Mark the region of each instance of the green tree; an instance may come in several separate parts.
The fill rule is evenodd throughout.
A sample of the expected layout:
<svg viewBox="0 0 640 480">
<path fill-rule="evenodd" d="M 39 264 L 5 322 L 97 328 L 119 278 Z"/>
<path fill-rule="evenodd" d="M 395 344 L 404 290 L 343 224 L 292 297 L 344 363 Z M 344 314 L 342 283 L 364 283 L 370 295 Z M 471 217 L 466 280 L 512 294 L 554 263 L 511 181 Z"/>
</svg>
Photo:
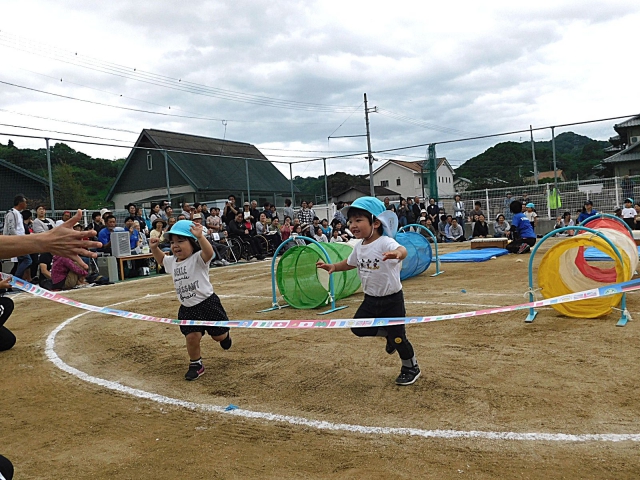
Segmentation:
<svg viewBox="0 0 640 480">
<path fill-rule="evenodd" d="M 59 189 L 55 195 L 55 204 L 57 209 L 74 209 L 86 207 L 87 203 L 87 197 L 86 192 L 81 183 L 77 180 L 76 175 L 72 167 L 65 163 L 60 163 L 53 168 L 53 176 L 54 182 Z"/>
</svg>

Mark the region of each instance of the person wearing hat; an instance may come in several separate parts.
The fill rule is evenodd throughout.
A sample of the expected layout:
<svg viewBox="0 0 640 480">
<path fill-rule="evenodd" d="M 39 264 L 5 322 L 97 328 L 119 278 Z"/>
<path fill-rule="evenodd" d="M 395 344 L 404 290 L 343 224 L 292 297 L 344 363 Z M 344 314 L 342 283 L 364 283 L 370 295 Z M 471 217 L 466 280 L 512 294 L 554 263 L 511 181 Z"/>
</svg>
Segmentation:
<svg viewBox="0 0 640 480">
<path fill-rule="evenodd" d="M 178 297 L 181 304 L 178 314 L 178 320 L 224 321 L 229 320 L 224 308 L 214 291 L 209 278 L 209 266 L 214 257 L 214 250 L 210 243 L 205 239 L 203 226 L 188 220 L 182 220 L 177 222 L 167 234 L 171 243 L 172 256 L 166 256 L 159 248 L 159 242 L 157 238 L 150 239 L 151 251 L 158 264 L 171 274 Z M 229 327 L 221 327 L 181 325 L 180 329 L 185 338 L 190 361 L 188 370 L 185 375 L 185 380 L 192 381 L 200 377 L 205 371 L 201 356 L 201 339 L 207 332 L 225 351 L 232 347 Z"/>
<path fill-rule="evenodd" d="M 161 218 L 157 218 L 152 224 L 152 229 L 150 233 L 150 238 L 158 238 L 160 243 L 164 243 L 165 240 L 164 235 L 164 230 L 167 224 L 167 222 Z"/>
<path fill-rule="evenodd" d="M 597 210 L 593 208 L 593 203 L 591 200 L 587 200 L 584 204 L 583 208 L 577 219 L 577 223 L 580 224 L 587 219 L 598 214 Z"/>
<path fill-rule="evenodd" d="M 634 220 L 636 215 L 636 211 L 633 205 L 633 199 L 627 197 L 624 202 L 624 207 L 620 212 L 622 218 L 629 227 L 633 229 L 634 225 Z"/>
<path fill-rule="evenodd" d="M 512 241 L 507 245 L 506 249 L 511 253 L 523 254 L 529 252 L 531 247 L 535 245 L 536 241 L 536 235 L 532 226 L 527 216 L 522 212 L 523 206 L 521 202 L 516 200 L 510 204 L 510 210 L 513 215 L 510 229 L 508 234 Z"/>
<path fill-rule="evenodd" d="M 531 202 L 530 202 L 525 205 L 526 210 L 523 212 L 527 217 L 534 228 L 535 230 L 537 216 L 537 212 L 535 210 L 535 204 Z"/>
<path fill-rule="evenodd" d="M 361 242 L 355 245 L 353 251 L 346 260 L 333 264 L 319 260 L 316 265 L 330 274 L 357 268 L 361 280 L 365 298 L 353 318 L 386 318 L 406 316 L 400 273 L 403 259 L 407 257 L 407 250 L 394 239 L 398 224 L 397 216 L 391 211 L 387 211 L 384 204 L 375 197 L 362 197 L 355 200 L 347 210 L 351 231 Z M 395 382 L 399 385 L 411 385 L 420 377 L 420 371 L 413 348 L 406 336 L 405 324 L 376 327 L 352 328 L 352 332 L 359 337 L 386 337 L 386 345 L 385 349 L 388 354 L 398 353 L 402 364 L 400 373 Z"/>
</svg>

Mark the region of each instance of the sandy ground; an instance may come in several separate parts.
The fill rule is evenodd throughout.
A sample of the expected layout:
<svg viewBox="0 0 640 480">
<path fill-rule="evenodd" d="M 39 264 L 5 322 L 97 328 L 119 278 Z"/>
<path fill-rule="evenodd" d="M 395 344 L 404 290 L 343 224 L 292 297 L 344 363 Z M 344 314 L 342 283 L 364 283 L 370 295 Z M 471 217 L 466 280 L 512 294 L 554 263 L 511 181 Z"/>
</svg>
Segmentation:
<svg viewBox="0 0 640 480">
<path fill-rule="evenodd" d="M 208 338 L 202 342 L 206 374 L 195 382 L 184 381 L 187 359 L 184 340 L 177 327 L 94 314 L 79 317 L 57 334 L 55 350 L 63 362 L 90 375 L 171 398 L 224 407 L 232 403 L 242 409 L 352 425 L 462 431 L 564 433 L 569 434 L 640 433 L 637 362 L 640 355 L 638 322 L 616 329 L 617 313 L 598 320 L 565 318 L 550 309 L 542 309 L 533 325 L 524 323 L 525 311 L 410 326 L 407 333 L 415 347 L 423 373 L 415 385 L 401 388 L 392 383 L 399 371 L 399 358 L 385 354 L 383 339 L 359 339 L 346 330 L 233 330 L 233 348 L 226 352 Z M 0 452 L 13 460 L 18 479 L 320 478 L 337 479 L 390 478 L 636 478 L 640 477 L 640 442 L 505 440 L 474 438 L 426 438 L 397 434 L 368 434 L 336 431 L 159 404 L 88 383 L 55 367 L 45 356 L 45 340 L 55 327 L 82 311 L 24 294 L 15 296 L 16 310 L 7 324 L 19 339 L 14 349 L 0 354 Z M 408 315 L 450 313 L 525 302 L 528 256 L 508 256 L 477 264 L 443 264 L 444 274 L 433 278 L 434 264 L 426 274 L 403 282 Z M 211 270 L 211 279 L 231 319 L 311 318 L 317 312 L 288 309 L 260 314 L 255 312 L 271 305 L 269 261 Z M 169 275 L 72 292 L 67 296 L 96 305 L 120 304 L 118 308 L 160 316 L 176 317 L 178 304 Z M 337 303 L 350 307 L 329 316 L 333 318 L 351 318 L 363 297 L 361 292 Z M 631 293 L 628 302 L 632 314 L 640 315 L 639 294 Z M 461 247 L 445 245 L 445 252 Z"/>
</svg>

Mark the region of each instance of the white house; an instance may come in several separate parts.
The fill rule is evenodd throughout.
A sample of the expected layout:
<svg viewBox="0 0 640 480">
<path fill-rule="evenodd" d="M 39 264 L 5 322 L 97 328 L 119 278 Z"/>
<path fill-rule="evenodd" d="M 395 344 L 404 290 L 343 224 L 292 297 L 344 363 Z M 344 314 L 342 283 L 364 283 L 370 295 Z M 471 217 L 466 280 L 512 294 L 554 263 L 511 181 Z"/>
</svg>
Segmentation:
<svg viewBox="0 0 640 480">
<path fill-rule="evenodd" d="M 430 197 L 429 178 L 428 168 L 422 169 L 423 160 L 413 162 L 397 160 L 389 160 L 373 172 L 374 182 L 375 185 L 389 188 L 395 191 L 400 192 L 403 197 L 411 196 Z M 453 181 L 454 171 L 445 157 L 437 159 L 437 184 L 439 197 L 452 197 L 455 193 Z M 426 182 L 423 190 L 423 177 Z"/>
</svg>

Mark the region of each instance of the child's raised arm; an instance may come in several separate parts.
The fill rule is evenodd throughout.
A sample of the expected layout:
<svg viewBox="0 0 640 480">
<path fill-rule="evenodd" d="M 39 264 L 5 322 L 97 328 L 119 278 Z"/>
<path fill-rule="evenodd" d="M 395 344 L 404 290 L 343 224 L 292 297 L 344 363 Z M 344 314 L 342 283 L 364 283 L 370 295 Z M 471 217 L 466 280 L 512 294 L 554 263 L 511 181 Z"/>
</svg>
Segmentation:
<svg viewBox="0 0 640 480">
<path fill-rule="evenodd" d="M 165 257 L 164 252 L 161 251 L 159 247 L 159 237 L 151 238 L 149 240 L 150 249 L 152 254 L 153 254 L 154 258 L 159 266 L 163 266 L 164 258 Z"/>
<path fill-rule="evenodd" d="M 201 248 L 200 254 L 204 262 L 208 264 L 213 259 L 214 253 L 213 247 L 205 237 L 204 232 L 203 226 L 195 223 L 193 223 L 190 228 L 191 233 L 195 235 Z"/>
</svg>

